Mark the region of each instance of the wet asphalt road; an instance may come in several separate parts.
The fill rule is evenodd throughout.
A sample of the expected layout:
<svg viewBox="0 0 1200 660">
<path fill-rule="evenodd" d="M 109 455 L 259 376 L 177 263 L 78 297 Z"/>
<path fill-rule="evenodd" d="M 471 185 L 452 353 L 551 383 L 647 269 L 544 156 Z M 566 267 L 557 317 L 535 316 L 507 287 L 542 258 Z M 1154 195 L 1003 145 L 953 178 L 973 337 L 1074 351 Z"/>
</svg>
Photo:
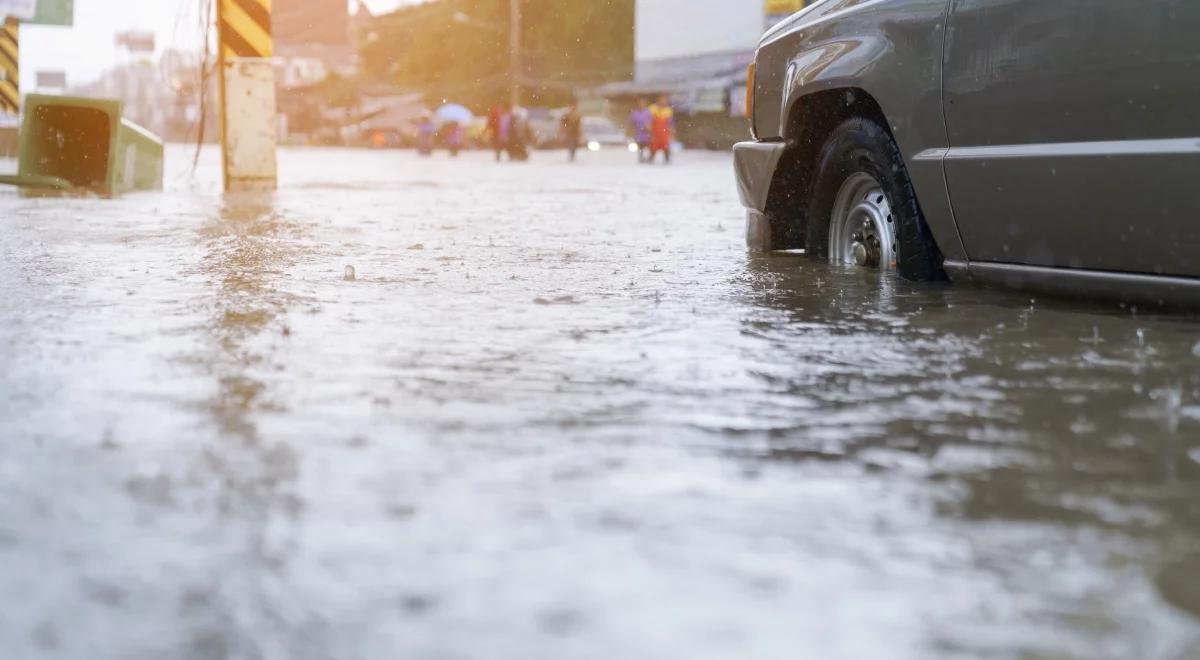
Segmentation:
<svg viewBox="0 0 1200 660">
<path fill-rule="evenodd" d="M 108 200 L 23 199 L 0 190 L 0 643 L 6 658 L 364 659 L 369 658 L 1198 658 L 1200 646 L 1200 321 L 943 286 L 919 286 L 831 269 L 794 255 L 748 258 L 727 157 L 685 153 L 673 167 L 634 167 L 625 153 L 593 155 L 571 168 L 555 153 L 525 165 L 495 166 L 484 156 L 422 160 L 409 153 L 284 151 L 280 192 L 270 197 L 220 197 L 212 152 L 190 176 L 185 149 L 171 150 L 167 192 Z"/>
</svg>

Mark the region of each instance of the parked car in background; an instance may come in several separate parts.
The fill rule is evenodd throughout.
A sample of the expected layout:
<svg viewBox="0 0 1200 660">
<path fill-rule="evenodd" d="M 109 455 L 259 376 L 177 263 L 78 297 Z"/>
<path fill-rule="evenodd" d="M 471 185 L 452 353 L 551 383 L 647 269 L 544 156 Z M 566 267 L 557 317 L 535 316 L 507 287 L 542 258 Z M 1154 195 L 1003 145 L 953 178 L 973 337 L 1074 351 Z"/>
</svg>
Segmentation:
<svg viewBox="0 0 1200 660">
<path fill-rule="evenodd" d="M 609 118 L 601 116 L 584 116 L 581 121 L 583 140 L 584 145 L 591 151 L 598 151 L 605 148 L 612 148 L 629 149 L 634 142 L 629 138 L 625 131 Z M 632 150 L 637 150 L 635 145 Z"/>
<path fill-rule="evenodd" d="M 803 248 L 813 256 L 860 268 L 892 270 L 911 280 L 950 279 L 1062 293 L 1200 303 L 1200 63 L 1200 3 L 1181 0 L 954 0 L 820 0 L 764 35 L 747 86 L 754 139 L 734 148 L 741 201 L 748 210 L 747 239 L 751 249 Z"/>
<path fill-rule="evenodd" d="M 613 147 L 628 149 L 631 141 L 623 129 L 608 117 L 597 115 L 589 115 L 581 118 L 582 146 L 592 151 Z M 561 122 L 567 108 L 554 109 L 536 108 L 530 110 L 530 128 L 534 147 L 541 149 L 557 149 L 565 147 L 561 130 Z"/>
<path fill-rule="evenodd" d="M 547 149 L 558 148 L 560 142 L 559 135 L 559 123 L 562 111 L 540 107 L 538 108 L 529 108 L 529 126 L 532 144 L 536 149 Z"/>
</svg>

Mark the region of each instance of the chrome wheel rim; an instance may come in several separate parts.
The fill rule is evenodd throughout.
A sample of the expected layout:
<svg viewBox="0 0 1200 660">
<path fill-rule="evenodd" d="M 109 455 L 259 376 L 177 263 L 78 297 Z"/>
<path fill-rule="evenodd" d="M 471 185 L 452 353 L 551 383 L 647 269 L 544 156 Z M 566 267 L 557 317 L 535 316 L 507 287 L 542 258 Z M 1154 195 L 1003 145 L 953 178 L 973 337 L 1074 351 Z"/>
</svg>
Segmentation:
<svg viewBox="0 0 1200 660">
<path fill-rule="evenodd" d="M 895 218 L 888 199 L 881 186 L 871 175 L 859 172 L 849 177 L 839 191 L 832 209 L 829 239 L 829 253 L 831 262 L 836 265 L 846 265 L 879 270 L 895 270 L 898 252 L 898 236 Z"/>
</svg>

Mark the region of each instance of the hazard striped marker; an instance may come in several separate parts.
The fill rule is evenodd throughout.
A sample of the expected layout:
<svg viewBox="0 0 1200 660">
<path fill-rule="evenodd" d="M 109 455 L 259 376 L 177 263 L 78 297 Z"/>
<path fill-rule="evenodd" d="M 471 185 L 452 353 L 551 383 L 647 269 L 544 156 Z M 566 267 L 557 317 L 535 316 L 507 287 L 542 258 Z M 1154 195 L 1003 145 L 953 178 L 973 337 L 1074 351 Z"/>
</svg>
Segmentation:
<svg viewBox="0 0 1200 660">
<path fill-rule="evenodd" d="M 274 70 L 271 61 L 273 50 L 271 0 L 218 0 L 219 49 L 222 95 L 222 140 L 225 189 L 229 191 L 275 189 L 277 179 L 276 157 L 278 116 L 276 107 Z"/>
<path fill-rule="evenodd" d="M 241 58 L 269 58 L 273 56 L 271 0 L 221 0 L 221 23 L 220 28 L 224 56 L 228 59 Z"/>
<path fill-rule="evenodd" d="M 19 41 L 19 24 L 16 18 L 8 17 L 0 30 L 0 113 L 18 114 L 20 109 Z"/>
</svg>

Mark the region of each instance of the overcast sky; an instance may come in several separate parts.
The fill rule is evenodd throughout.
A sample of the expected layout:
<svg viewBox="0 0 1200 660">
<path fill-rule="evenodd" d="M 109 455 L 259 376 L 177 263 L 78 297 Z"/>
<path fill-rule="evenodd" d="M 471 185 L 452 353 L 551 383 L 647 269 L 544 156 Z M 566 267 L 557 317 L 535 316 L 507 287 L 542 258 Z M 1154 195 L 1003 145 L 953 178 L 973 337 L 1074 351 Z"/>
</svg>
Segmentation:
<svg viewBox="0 0 1200 660">
<path fill-rule="evenodd" d="M 160 52 L 171 47 L 190 48 L 198 43 L 200 0 L 75 0 L 75 26 L 71 28 L 36 26 L 22 26 L 21 43 L 21 75 L 26 92 L 33 91 L 36 72 L 49 70 L 66 71 L 71 85 L 89 82 L 118 62 L 120 56 L 114 46 L 114 33 L 131 29 L 155 31 Z M 386 11 L 412 0 L 363 0 L 375 12 Z"/>
</svg>

